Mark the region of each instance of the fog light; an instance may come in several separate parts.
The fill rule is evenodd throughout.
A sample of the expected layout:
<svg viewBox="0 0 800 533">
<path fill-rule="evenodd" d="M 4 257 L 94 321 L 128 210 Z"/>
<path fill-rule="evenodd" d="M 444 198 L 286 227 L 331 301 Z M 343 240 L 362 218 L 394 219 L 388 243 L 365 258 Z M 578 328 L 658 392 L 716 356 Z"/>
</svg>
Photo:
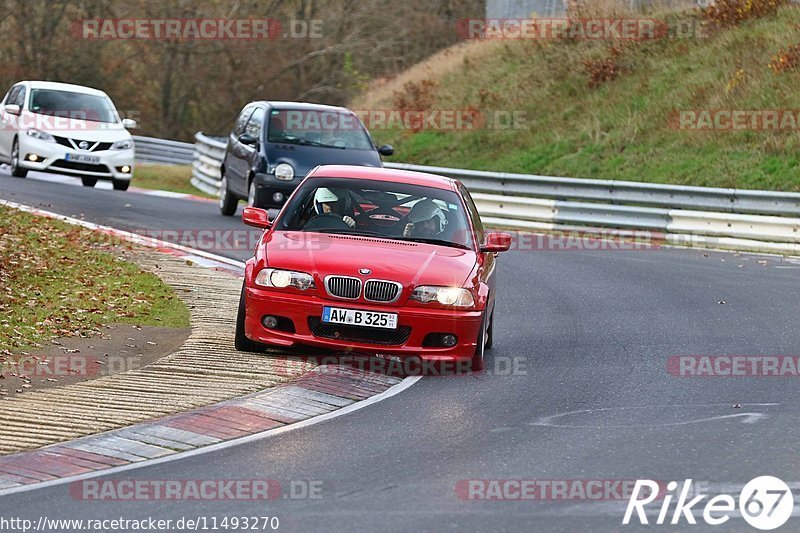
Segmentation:
<svg viewBox="0 0 800 533">
<path fill-rule="evenodd" d="M 279 192 L 275 192 L 272 197 L 273 201 L 277 203 L 281 203 L 284 199 L 284 197 L 283 193 Z"/>
<path fill-rule="evenodd" d="M 262 318 L 262 323 L 266 329 L 275 329 L 278 324 L 278 320 L 276 317 L 267 315 Z"/>
<path fill-rule="evenodd" d="M 441 340 L 442 344 L 446 347 L 450 347 L 455 346 L 457 342 L 457 337 L 454 335 L 450 334 L 446 334 L 442 336 Z"/>
<path fill-rule="evenodd" d="M 38 161 L 39 157 L 35 154 L 29 154 L 27 157 L 28 160 L 32 162 L 34 162 Z"/>
<path fill-rule="evenodd" d="M 130 171 L 130 167 L 126 165 L 120 168 L 120 171 L 123 173 L 129 173 Z"/>
</svg>

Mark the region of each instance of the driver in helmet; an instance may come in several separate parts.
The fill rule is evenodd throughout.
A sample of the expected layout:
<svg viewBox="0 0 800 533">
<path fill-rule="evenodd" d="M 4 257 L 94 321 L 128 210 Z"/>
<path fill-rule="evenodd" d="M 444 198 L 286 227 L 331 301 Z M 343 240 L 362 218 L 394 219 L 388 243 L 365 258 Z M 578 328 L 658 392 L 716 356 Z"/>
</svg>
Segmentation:
<svg viewBox="0 0 800 533">
<path fill-rule="evenodd" d="M 340 216 L 335 210 L 339 198 L 336 193 L 327 188 L 320 188 L 315 192 L 313 206 L 314 214 L 317 216 L 327 215 Z M 351 228 L 355 226 L 355 220 L 349 216 L 345 215 L 340 218 Z"/>
<path fill-rule="evenodd" d="M 403 237 L 407 238 L 411 237 L 428 238 L 432 238 L 440 234 L 444 231 L 447 221 L 444 213 L 440 207 L 431 199 L 425 199 L 418 202 L 413 206 L 408 215 L 408 221 L 403 230 Z"/>
</svg>

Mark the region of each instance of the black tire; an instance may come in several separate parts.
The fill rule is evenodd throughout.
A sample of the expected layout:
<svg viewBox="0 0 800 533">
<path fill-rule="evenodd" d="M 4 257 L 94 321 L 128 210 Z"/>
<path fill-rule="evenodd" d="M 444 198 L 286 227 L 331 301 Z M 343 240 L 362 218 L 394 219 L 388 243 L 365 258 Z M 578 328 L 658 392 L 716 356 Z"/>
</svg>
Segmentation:
<svg viewBox="0 0 800 533">
<path fill-rule="evenodd" d="M 130 184 L 130 180 L 118 180 L 114 179 L 113 178 L 112 183 L 114 190 L 124 191 L 128 190 Z"/>
<path fill-rule="evenodd" d="M 493 335 L 494 313 L 494 309 L 490 315 L 489 322 L 489 326 L 487 331 L 485 345 L 485 349 L 491 349 L 493 344 Z"/>
<path fill-rule="evenodd" d="M 265 350 L 266 346 L 260 343 L 255 342 L 246 337 L 245 332 L 245 320 L 246 316 L 245 303 L 245 288 L 243 283 L 238 310 L 236 323 L 235 336 L 235 349 L 239 351 L 256 352 L 262 352 Z"/>
<path fill-rule="evenodd" d="M 230 193 L 226 178 L 223 174 L 221 182 L 220 189 L 219 206 L 221 214 L 225 216 L 233 216 L 236 212 L 238 204 L 238 199 Z"/>
<path fill-rule="evenodd" d="M 93 187 L 95 186 L 97 182 L 97 178 L 91 177 L 82 177 L 81 179 L 83 187 Z"/>
<path fill-rule="evenodd" d="M 485 361 L 486 337 L 486 326 L 485 322 L 487 318 L 485 313 L 481 323 L 481 327 L 477 339 L 475 352 L 472 359 L 471 370 L 475 373 L 484 369 Z"/>
<path fill-rule="evenodd" d="M 271 207 L 273 202 L 266 196 L 265 192 L 259 189 L 256 184 L 255 177 L 251 177 L 248 186 L 248 195 L 246 199 L 247 206 L 267 209 Z"/>
<path fill-rule="evenodd" d="M 28 170 L 19 167 L 19 149 L 18 140 L 15 138 L 12 147 L 11 168 L 11 172 L 14 177 L 24 178 L 27 176 Z"/>
</svg>

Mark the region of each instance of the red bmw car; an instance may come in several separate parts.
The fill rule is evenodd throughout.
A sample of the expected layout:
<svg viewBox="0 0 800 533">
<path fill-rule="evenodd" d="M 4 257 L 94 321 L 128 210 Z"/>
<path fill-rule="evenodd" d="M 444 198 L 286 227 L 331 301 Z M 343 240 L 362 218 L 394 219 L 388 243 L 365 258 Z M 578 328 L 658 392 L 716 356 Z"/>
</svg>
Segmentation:
<svg viewBox="0 0 800 533">
<path fill-rule="evenodd" d="M 496 254 L 510 248 L 511 235 L 485 231 L 474 203 L 464 186 L 457 180 L 424 173 L 355 166 L 320 166 L 310 172 L 272 222 L 264 209 L 246 208 L 242 217 L 246 224 L 266 229 L 247 265 L 237 319 L 235 343 L 238 350 L 257 351 L 265 345 L 280 347 L 307 345 L 339 351 L 416 359 L 428 362 L 459 362 L 479 371 L 484 365 L 484 350 L 491 347 L 494 316 Z"/>
</svg>

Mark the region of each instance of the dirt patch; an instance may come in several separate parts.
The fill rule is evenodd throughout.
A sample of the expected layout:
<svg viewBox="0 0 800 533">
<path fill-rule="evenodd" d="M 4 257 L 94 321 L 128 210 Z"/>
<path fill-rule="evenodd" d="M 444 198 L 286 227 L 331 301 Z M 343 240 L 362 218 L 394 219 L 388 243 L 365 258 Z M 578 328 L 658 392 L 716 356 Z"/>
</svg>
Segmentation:
<svg viewBox="0 0 800 533">
<path fill-rule="evenodd" d="M 60 387 L 143 367 L 177 351 L 189 336 L 192 328 L 169 328 L 123 324 L 113 324 L 99 327 L 101 335 L 84 338 L 68 337 L 51 340 L 51 346 L 31 351 L 29 355 L 0 356 L 0 398 L 9 398 L 34 391 Z"/>
</svg>

